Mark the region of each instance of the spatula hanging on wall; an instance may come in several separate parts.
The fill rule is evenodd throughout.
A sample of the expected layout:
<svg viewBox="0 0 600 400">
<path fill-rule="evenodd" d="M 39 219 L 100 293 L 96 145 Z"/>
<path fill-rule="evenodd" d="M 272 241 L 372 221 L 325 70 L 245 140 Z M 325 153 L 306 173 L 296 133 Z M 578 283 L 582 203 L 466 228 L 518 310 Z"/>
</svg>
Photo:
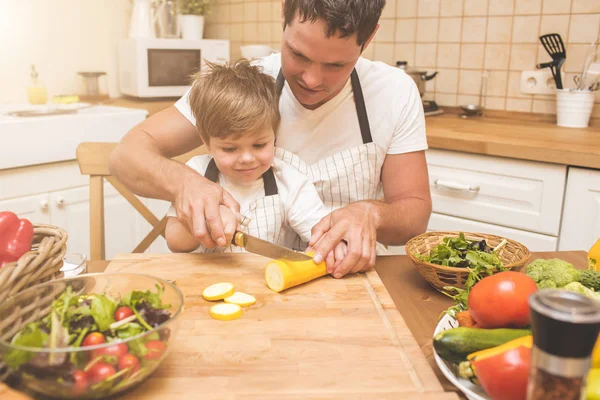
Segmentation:
<svg viewBox="0 0 600 400">
<path fill-rule="evenodd" d="M 539 64 L 537 68 L 543 68 L 548 67 L 550 68 L 556 84 L 557 89 L 563 89 L 562 78 L 560 73 L 560 69 L 566 59 L 566 50 L 561 37 L 558 33 L 554 33 L 550 34 L 547 34 L 540 36 L 540 40 L 547 52 L 552 58 L 552 62 Z"/>
</svg>

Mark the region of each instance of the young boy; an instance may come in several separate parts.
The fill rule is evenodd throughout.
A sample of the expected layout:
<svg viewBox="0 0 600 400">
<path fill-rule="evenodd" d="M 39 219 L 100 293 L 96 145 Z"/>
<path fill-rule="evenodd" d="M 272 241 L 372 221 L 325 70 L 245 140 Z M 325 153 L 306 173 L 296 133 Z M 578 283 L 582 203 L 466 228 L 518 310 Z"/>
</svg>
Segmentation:
<svg viewBox="0 0 600 400">
<path fill-rule="evenodd" d="M 217 183 L 231 194 L 240 205 L 241 220 L 238 229 L 265 240 L 292 248 L 299 242 L 298 237 L 306 243 L 310 238 L 311 228 L 329 213 L 312 183 L 306 176 L 290 165 L 275 156 L 275 136 L 280 120 L 278 105 L 279 99 L 274 78 L 262 73 L 259 68 L 242 59 L 232 65 L 211 65 L 196 75 L 191 89 L 189 99 L 192 111 L 196 119 L 196 127 L 210 154 L 190 158 L 187 165 L 210 180 Z M 175 209 L 171 206 L 165 234 L 168 247 L 174 252 L 223 252 L 244 251 L 238 247 L 230 244 L 210 250 L 199 244 L 185 225 L 176 218 Z M 226 226 L 237 225 L 238 219 L 227 207 L 221 206 L 221 211 Z"/>
</svg>

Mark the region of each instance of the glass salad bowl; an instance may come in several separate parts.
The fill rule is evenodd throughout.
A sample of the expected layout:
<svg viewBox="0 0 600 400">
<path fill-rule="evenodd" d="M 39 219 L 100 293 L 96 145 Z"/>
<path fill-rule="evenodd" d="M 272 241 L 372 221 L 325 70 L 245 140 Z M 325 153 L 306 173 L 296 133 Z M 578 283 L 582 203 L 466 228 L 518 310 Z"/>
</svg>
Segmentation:
<svg viewBox="0 0 600 400">
<path fill-rule="evenodd" d="M 183 306 L 183 296 L 180 290 L 170 282 L 148 275 L 124 273 L 107 274 L 101 273 L 56 280 L 38 285 L 18 293 L 0 305 L 0 376 L 4 369 L 18 378 L 23 388 L 49 397 L 65 399 L 76 398 L 98 398 L 111 397 L 140 383 L 156 369 L 168 354 L 170 346 L 176 335 Z"/>
</svg>

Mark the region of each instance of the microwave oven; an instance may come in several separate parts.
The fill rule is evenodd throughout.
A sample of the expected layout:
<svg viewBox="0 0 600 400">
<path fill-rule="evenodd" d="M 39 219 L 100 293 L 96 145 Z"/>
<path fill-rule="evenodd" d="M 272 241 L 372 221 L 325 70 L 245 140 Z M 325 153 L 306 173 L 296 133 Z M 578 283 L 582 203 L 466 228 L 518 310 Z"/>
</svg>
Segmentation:
<svg viewBox="0 0 600 400">
<path fill-rule="evenodd" d="M 118 47 L 119 77 L 119 88 L 122 93 L 130 96 L 142 98 L 165 97 L 181 97 L 191 85 L 191 76 L 205 65 L 205 61 L 216 63 L 229 62 L 229 41 L 211 39 L 193 40 L 146 38 L 133 38 L 120 41 Z"/>
</svg>

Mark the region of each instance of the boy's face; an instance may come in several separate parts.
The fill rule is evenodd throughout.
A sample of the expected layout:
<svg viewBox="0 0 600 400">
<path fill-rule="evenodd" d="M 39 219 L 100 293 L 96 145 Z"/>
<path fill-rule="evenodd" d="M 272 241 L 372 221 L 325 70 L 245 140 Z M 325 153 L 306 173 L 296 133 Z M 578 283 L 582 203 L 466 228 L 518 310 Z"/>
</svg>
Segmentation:
<svg viewBox="0 0 600 400">
<path fill-rule="evenodd" d="M 317 19 L 314 23 L 309 21 L 300 22 L 297 15 L 293 22 L 285 27 L 283 34 L 281 55 L 282 59 L 282 71 L 296 99 L 307 109 L 315 109 L 337 95 L 345 85 L 362 51 L 361 47 L 357 43 L 357 34 L 341 38 L 336 34 L 326 37 L 327 24 L 323 19 Z M 366 48 L 377 29 L 365 44 Z"/>
<path fill-rule="evenodd" d="M 235 135 L 231 135 L 225 138 L 210 138 L 208 146 L 217 166 L 219 171 L 234 182 L 245 183 L 259 179 L 269 168 L 272 164 L 274 156 L 274 146 L 275 136 L 272 126 L 268 125 L 253 133 L 245 133 L 241 136 Z"/>
</svg>

